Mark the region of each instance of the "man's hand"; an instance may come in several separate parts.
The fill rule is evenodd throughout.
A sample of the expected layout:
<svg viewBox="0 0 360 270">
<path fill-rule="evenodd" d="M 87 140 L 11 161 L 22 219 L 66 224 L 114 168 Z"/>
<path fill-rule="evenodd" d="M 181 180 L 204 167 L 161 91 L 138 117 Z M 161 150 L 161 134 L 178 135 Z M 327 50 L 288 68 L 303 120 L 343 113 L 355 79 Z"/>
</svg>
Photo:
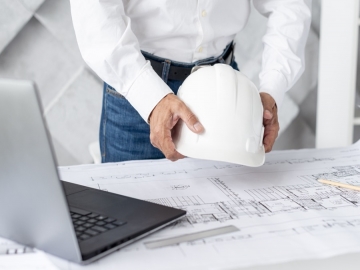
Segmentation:
<svg viewBox="0 0 360 270">
<path fill-rule="evenodd" d="M 265 129 L 264 132 L 263 145 L 264 143 L 265 151 L 266 153 L 271 151 L 276 138 L 277 138 L 279 129 L 278 117 L 277 112 L 277 107 L 275 101 L 272 97 L 272 96 L 267 93 L 261 92 L 260 94 L 264 110 L 263 117 L 263 124 Z"/>
<path fill-rule="evenodd" d="M 172 161 L 175 161 L 179 159 L 184 158 L 184 156 L 177 152 L 174 144 L 172 138 L 172 130 L 178 121 L 182 119 L 189 129 L 195 133 L 200 133 L 204 131 L 204 128 L 198 120 L 197 118 L 184 103 L 177 96 L 172 94 L 168 94 L 159 102 L 153 110 L 149 118 L 150 128 L 150 140 L 153 146 L 157 148 L 162 151 L 166 158 Z"/>
</svg>

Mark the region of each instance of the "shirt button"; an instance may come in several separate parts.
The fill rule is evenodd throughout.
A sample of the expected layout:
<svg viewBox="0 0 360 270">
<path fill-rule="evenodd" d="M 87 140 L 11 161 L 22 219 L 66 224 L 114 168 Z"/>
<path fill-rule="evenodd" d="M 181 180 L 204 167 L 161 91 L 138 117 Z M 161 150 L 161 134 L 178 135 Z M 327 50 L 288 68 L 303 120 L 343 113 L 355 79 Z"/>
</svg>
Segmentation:
<svg viewBox="0 0 360 270">
<path fill-rule="evenodd" d="M 207 13 L 204 9 L 201 14 L 203 16 L 201 17 L 206 17 Z"/>
<path fill-rule="evenodd" d="M 201 45 L 198 49 L 198 52 L 201 52 L 199 53 L 203 52 L 203 47 Z"/>
</svg>

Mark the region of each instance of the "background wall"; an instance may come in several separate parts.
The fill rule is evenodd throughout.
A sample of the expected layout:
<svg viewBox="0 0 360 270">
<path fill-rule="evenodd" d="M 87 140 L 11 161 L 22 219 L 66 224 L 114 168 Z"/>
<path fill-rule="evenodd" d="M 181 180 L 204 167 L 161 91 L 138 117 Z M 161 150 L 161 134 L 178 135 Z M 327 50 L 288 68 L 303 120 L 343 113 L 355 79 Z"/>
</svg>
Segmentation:
<svg viewBox="0 0 360 270">
<path fill-rule="evenodd" d="M 0 0 L 0 78 L 30 79 L 36 82 L 41 96 L 45 114 L 53 141 L 59 165 L 66 165 L 88 163 L 93 162 L 88 149 L 90 143 L 97 141 L 102 99 L 102 82 L 84 63 L 79 52 L 72 26 L 69 0 Z M 310 148 L 315 146 L 316 95 L 317 79 L 320 8 L 320 0 L 313 0 L 313 20 L 306 50 L 306 70 L 300 80 L 287 95 L 284 102 L 279 110 L 281 129 L 281 133 L 273 149 L 287 149 Z M 236 38 L 236 56 L 240 69 L 252 80 L 257 84 L 260 69 L 262 48 L 261 37 L 265 33 L 267 20 L 253 9 L 248 25 Z"/>
</svg>

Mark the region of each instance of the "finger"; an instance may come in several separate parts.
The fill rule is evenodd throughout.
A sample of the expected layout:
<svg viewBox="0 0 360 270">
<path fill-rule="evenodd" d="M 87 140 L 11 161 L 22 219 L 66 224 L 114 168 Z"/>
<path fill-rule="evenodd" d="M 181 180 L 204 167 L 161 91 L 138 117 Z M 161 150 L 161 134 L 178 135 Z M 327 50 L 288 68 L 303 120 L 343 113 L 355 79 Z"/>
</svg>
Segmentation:
<svg viewBox="0 0 360 270">
<path fill-rule="evenodd" d="M 260 95 L 264 110 L 263 114 L 263 118 L 266 119 L 272 119 L 274 115 L 274 109 L 276 109 L 275 100 L 269 94 L 262 92 Z"/>
<path fill-rule="evenodd" d="M 168 159 L 172 161 L 177 161 L 177 160 L 185 158 L 185 156 L 184 156 L 175 150 L 173 151 L 175 152 L 169 153 L 168 154 L 166 157 Z"/>
<path fill-rule="evenodd" d="M 198 120 L 194 113 L 183 103 L 179 106 L 177 113 L 177 114 L 185 123 L 189 129 L 195 133 L 201 133 L 204 131 L 204 127 L 203 126 Z"/>
<path fill-rule="evenodd" d="M 269 125 L 265 127 L 263 143 L 264 144 L 265 152 L 267 152 L 267 153 L 271 151 L 275 141 L 278 135 L 278 132 L 279 128 L 278 124 L 272 124 L 274 125 Z"/>
<path fill-rule="evenodd" d="M 264 143 L 265 152 L 267 153 L 271 151 L 275 141 L 276 137 L 274 134 L 275 133 L 271 133 L 269 134 L 265 137 L 264 138 L 263 145 Z"/>
<path fill-rule="evenodd" d="M 263 145 L 264 143 L 265 152 L 267 153 L 271 151 L 276 138 L 276 136 L 272 133 L 269 134 L 265 137 L 264 138 Z"/>
<path fill-rule="evenodd" d="M 176 160 L 184 158 L 184 156 L 177 152 L 174 144 L 171 137 L 166 137 L 162 142 L 161 149 L 160 149 L 164 154 L 166 158 L 172 161 L 176 161 Z"/>
<path fill-rule="evenodd" d="M 162 127 L 161 129 L 156 129 L 152 132 L 150 134 L 150 141 L 152 145 L 160 150 L 165 156 L 165 157 L 174 161 L 177 159 L 176 155 L 173 153 L 174 147 L 173 148 L 172 143 L 171 141 L 170 143 L 168 139 L 165 139 L 169 136 L 167 135 L 168 131 L 166 128 Z"/>
</svg>

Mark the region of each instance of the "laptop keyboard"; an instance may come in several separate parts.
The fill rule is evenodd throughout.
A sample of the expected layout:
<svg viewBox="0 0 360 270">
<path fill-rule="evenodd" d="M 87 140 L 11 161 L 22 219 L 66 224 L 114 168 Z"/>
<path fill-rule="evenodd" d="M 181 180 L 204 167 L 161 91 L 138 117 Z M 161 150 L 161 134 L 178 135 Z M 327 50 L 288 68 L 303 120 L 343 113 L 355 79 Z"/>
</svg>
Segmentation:
<svg viewBox="0 0 360 270">
<path fill-rule="evenodd" d="M 126 222 L 120 221 L 116 219 L 105 216 L 81 209 L 72 207 L 70 207 L 71 216 L 75 230 L 78 241 L 83 241 L 100 234 L 126 224 Z"/>
</svg>

